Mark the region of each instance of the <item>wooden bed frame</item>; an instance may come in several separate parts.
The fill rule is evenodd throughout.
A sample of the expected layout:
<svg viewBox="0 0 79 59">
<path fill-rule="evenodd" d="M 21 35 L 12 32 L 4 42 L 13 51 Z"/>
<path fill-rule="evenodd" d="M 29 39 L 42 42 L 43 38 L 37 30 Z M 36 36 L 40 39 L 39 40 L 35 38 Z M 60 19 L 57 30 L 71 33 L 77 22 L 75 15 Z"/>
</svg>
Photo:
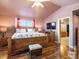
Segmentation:
<svg viewBox="0 0 79 59">
<path fill-rule="evenodd" d="M 39 37 L 33 37 L 27 38 L 15 39 L 9 39 L 8 42 L 9 51 L 11 55 L 15 55 L 16 53 L 16 51 L 23 51 L 24 49 L 28 49 L 28 45 L 33 44 L 39 44 L 43 46 L 44 47 L 48 46 L 48 36 L 41 36 Z M 11 50 L 11 51 L 10 52 L 10 50 Z"/>
</svg>

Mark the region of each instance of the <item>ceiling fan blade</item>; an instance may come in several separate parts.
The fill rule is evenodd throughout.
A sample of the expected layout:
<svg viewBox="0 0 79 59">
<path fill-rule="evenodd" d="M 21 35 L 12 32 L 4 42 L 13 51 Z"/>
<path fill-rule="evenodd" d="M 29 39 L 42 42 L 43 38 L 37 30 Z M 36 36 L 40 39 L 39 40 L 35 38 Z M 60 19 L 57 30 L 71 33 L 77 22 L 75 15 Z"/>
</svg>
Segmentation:
<svg viewBox="0 0 79 59">
<path fill-rule="evenodd" d="M 36 1 L 34 0 L 27 0 L 30 1 Z"/>
<path fill-rule="evenodd" d="M 51 1 L 49 0 L 37 0 L 41 2 L 47 1 Z M 29 1 L 37 1 L 35 0 L 26 0 Z"/>
<path fill-rule="evenodd" d="M 40 5 L 43 9 L 44 5 L 41 3 L 39 3 L 39 7 Z"/>
<path fill-rule="evenodd" d="M 35 2 L 32 6 L 32 8 L 36 5 Z"/>
<path fill-rule="evenodd" d="M 49 1 L 51 0 L 39 0 L 40 2 Z"/>
<path fill-rule="evenodd" d="M 37 4 L 36 2 L 31 6 L 34 7 L 36 6 L 37 8 L 39 6 L 43 8 L 45 6 L 39 2 Z"/>
<path fill-rule="evenodd" d="M 30 0 L 28 1 L 33 1 L 34 2 L 32 6 L 32 7 L 36 7 L 34 6 L 38 7 L 39 6 L 43 8 L 45 6 L 40 2 L 49 1 L 51 0 Z"/>
</svg>

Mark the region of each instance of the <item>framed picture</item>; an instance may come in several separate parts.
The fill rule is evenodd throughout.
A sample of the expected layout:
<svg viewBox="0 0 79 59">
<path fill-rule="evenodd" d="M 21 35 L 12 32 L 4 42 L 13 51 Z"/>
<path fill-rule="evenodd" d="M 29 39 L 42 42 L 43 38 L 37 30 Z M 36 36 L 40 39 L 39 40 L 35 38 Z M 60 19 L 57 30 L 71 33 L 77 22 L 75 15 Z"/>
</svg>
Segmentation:
<svg viewBox="0 0 79 59">
<path fill-rule="evenodd" d="M 47 29 L 56 30 L 56 22 L 50 22 L 48 23 L 47 24 Z"/>
</svg>

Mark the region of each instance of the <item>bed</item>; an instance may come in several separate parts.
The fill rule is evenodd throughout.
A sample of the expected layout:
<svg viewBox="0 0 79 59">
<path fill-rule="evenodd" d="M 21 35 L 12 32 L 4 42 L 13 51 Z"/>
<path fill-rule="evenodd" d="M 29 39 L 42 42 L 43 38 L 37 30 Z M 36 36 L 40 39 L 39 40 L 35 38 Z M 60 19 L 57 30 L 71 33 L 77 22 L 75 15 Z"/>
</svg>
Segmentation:
<svg viewBox="0 0 79 59">
<path fill-rule="evenodd" d="M 46 34 L 37 32 L 23 32 L 25 33 L 21 32 L 19 33 L 14 33 L 12 37 L 12 39 L 17 39 L 24 38 L 37 37 L 46 36 Z"/>
<path fill-rule="evenodd" d="M 46 47 L 48 43 L 48 38 L 46 34 L 45 33 L 33 32 L 19 32 L 21 33 L 17 32 L 13 34 L 11 38 L 11 52 L 13 55 L 17 52 L 15 51 L 22 51 L 28 48 L 28 45 L 33 44 L 40 44 L 44 47 Z"/>
</svg>

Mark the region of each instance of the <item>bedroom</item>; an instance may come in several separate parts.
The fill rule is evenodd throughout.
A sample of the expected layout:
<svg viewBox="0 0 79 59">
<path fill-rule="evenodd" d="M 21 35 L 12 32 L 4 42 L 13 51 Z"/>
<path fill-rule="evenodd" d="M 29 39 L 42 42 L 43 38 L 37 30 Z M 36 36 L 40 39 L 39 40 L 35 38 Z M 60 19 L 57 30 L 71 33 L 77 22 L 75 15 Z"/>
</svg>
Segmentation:
<svg viewBox="0 0 79 59">
<path fill-rule="evenodd" d="M 27 50 L 28 52 L 28 49 L 25 49 L 29 47 L 26 47 L 32 44 L 39 44 L 43 47 L 41 48 L 46 48 L 44 49 L 43 50 L 44 54 L 42 58 L 50 58 L 50 57 L 52 58 L 57 55 L 58 58 L 59 56 L 59 52 L 56 53 L 58 54 L 52 56 L 53 53 L 54 55 L 54 52 L 58 51 L 60 46 L 59 43 L 60 45 L 59 26 L 58 28 L 59 24 L 59 19 L 66 17 L 70 17 L 70 19 L 72 19 L 72 20 L 71 20 L 69 20 L 71 25 L 70 24 L 70 31 L 73 27 L 73 23 L 72 22 L 73 19 L 72 14 L 73 11 L 79 9 L 79 2 L 78 0 L 74 1 L 76 0 L 65 1 L 67 0 L 62 1 L 62 0 L 61 1 L 53 0 L 41 2 L 44 6 L 44 7 L 39 6 L 38 8 L 38 6 L 32 7 L 32 6 L 34 2 L 35 1 L 17 0 L 18 1 L 12 0 L 0 0 L 0 27 L 1 35 L 0 39 L 1 38 L 0 42 L 1 48 L 0 46 L 0 51 L 7 51 L 5 52 L 4 53 L 5 55 L 6 53 L 6 59 L 8 55 L 8 57 L 9 59 L 13 57 L 15 58 L 15 57 L 19 59 L 20 58 L 25 58 L 29 59 L 26 57 L 24 56 L 26 56 L 23 52 L 25 51 L 25 54 Z M 73 48 L 73 43 L 70 41 L 73 41 L 73 31 L 69 33 L 70 35 L 69 39 L 69 43 L 72 43 L 68 45 L 70 46 L 70 49 L 76 48 L 74 46 Z M 0 54 L 1 56 L 0 57 L 3 58 L 3 54 L 3 52 L 1 53 Z M 51 25 L 47 25 L 48 22 Z M 53 23 L 54 27 L 51 27 Z M 49 26 L 49 28 L 46 27 Z M 56 30 L 51 30 L 54 29 Z M 26 32 L 28 33 L 23 33 Z M 39 54 L 41 53 L 36 53 Z M 22 54 L 24 55 L 23 57 Z M 20 32 L 22 33 L 19 33 Z M 31 41 L 28 41 L 29 40 Z M 28 53 L 27 54 L 28 56 Z"/>
<path fill-rule="evenodd" d="M 0 43 L 1 41 L 0 46 L 0 47 L 3 52 L 6 48 L 8 52 L 9 55 L 9 52 L 11 56 L 23 54 L 25 50 L 29 50 L 27 48 L 28 45 L 35 44 L 41 44 L 43 48 L 45 48 L 46 51 L 42 52 L 45 54 L 47 50 L 47 52 L 49 52 L 50 55 L 51 53 L 51 50 L 56 51 L 54 50 L 56 49 L 52 50 L 54 49 L 50 47 L 53 46 L 53 47 L 57 46 L 53 44 L 55 44 L 54 38 L 55 40 L 55 34 L 53 31 L 50 35 L 50 32 L 48 32 L 48 37 L 44 30 L 41 29 L 41 25 L 40 25 L 36 23 L 40 23 L 40 22 L 34 19 L 30 18 L 22 18 L 24 17 L 21 18 L 17 17 L 19 18 L 13 17 L 13 21 L 11 18 L 10 20 L 10 16 L 0 16 L 1 20 L 1 23 L 0 24 L 4 26 L 2 26 L 0 27 L 0 31 L 4 34 L 3 37 L 2 36 Z M 47 46 L 49 46 L 49 48 L 47 49 Z M 52 37 L 53 34 L 53 39 Z M 50 51 L 48 50 L 49 49 L 50 49 Z"/>
</svg>

